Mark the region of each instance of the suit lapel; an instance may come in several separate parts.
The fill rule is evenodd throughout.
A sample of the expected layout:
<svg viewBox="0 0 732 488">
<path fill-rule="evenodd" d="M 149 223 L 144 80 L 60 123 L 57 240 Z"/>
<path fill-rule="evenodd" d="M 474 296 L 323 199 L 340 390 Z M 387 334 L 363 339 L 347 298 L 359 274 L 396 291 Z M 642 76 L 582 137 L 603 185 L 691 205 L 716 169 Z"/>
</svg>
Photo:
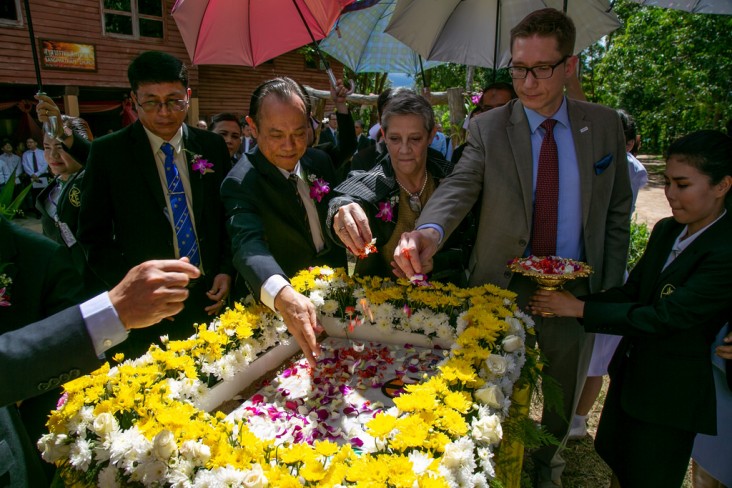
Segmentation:
<svg viewBox="0 0 732 488">
<path fill-rule="evenodd" d="M 513 155 L 513 160 L 520 182 L 524 202 L 525 218 L 530 228 L 533 217 L 533 171 L 530 132 L 530 130 L 523 106 L 518 100 L 513 106 L 508 125 L 506 129 Z"/>
<path fill-rule="evenodd" d="M 128 147 L 132 148 L 133 157 L 129 164 L 135 167 L 135 171 L 139 173 L 149 188 L 156 201 L 161 211 L 165 211 L 166 207 L 165 197 L 163 191 L 155 157 L 146 133 L 141 123 L 136 121 L 130 131 L 130 141 Z"/>
<path fill-rule="evenodd" d="M 567 98 L 567 104 L 572 136 L 579 170 L 583 216 L 583 230 L 587 225 L 589 216 L 592 193 L 594 162 L 592 157 L 593 153 L 593 131 L 592 122 L 586 119 L 584 113 L 580 107 Z"/>
<path fill-rule="evenodd" d="M 192 157 L 189 152 L 184 151 L 184 157 L 186 161 L 188 170 L 189 182 L 191 190 L 191 205 L 193 209 L 194 216 L 194 220 L 200 228 L 202 220 L 202 213 L 206 203 L 204 200 L 205 194 L 203 190 L 203 179 L 201 174 L 192 170 Z M 203 159 L 207 159 L 194 133 L 184 123 L 183 128 L 183 134 L 184 148 L 194 154 L 201 155 Z M 223 171 L 223 168 L 214 168 L 214 171 L 218 170 Z"/>
</svg>

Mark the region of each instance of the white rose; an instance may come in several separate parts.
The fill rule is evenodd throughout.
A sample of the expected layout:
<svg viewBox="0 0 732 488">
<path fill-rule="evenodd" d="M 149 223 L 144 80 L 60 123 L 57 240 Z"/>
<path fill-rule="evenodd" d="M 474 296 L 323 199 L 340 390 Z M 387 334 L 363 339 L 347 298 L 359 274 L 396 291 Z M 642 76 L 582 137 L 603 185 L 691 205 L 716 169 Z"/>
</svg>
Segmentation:
<svg viewBox="0 0 732 488">
<path fill-rule="evenodd" d="M 60 434 L 56 435 L 52 434 L 44 434 L 37 442 L 37 447 L 42 453 L 42 458 L 49 463 L 55 463 L 57 460 L 68 457 L 71 448 L 68 442 L 68 438 L 66 434 Z"/>
<path fill-rule="evenodd" d="M 498 376 L 502 376 L 506 373 L 507 369 L 507 361 L 503 356 L 495 354 L 491 354 L 485 361 L 487 367 L 493 375 Z"/>
<path fill-rule="evenodd" d="M 471 434 L 474 441 L 480 444 L 495 444 L 501 441 L 502 435 L 502 427 L 499 419 L 497 415 L 489 415 L 474 419 L 471 426 L 472 428 Z"/>
<path fill-rule="evenodd" d="M 502 344 L 504 351 L 511 353 L 517 350 L 523 346 L 523 340 L 519 337 L 515 335 L 508 335 L 503 339 Z"/>
<path fill-rule="evenodd" d="M 249 488 L 266 488 L 268 485 L 268 480 L 259 464 L 255 464 L 252 469 L 246 472 L 243 481 L 243 485 Z"/>
<path fill-rule="evenodd" d="M 104 437 L 120 428 L 117 421 L 113 415 L 107 412 L 105 412 L 98 415 L 94 420 L 92 426 L 92 431 L 101 437 Z"/>
<path fill-rule="evenodd" d="M 504 395 L 502 391 L 496 385 L 492 385 L 476 390 L 474 395 L 477 400 L 482 403 L 490 407 L 497 408 L 501 408 L 503 404 L 504 400 Z"/>
<path fill-rule="evenodd" d="M 173 433 L 168 430 L 163 430 L 157 434 L 153 440 L 153 452 L 156 458 L 162 461 L 167 461 L 177 449 L 177 447 Z"/>
<path fill-rule="evenodd" d="M 187 440 L 182 445 L 180 449 L 180 454 L 185 458 L 193 462 L 197 465 L 205 465 L 210 458 L 211 454 L 210 447 L 203 443 L 191 440 Z"/>
</svg>

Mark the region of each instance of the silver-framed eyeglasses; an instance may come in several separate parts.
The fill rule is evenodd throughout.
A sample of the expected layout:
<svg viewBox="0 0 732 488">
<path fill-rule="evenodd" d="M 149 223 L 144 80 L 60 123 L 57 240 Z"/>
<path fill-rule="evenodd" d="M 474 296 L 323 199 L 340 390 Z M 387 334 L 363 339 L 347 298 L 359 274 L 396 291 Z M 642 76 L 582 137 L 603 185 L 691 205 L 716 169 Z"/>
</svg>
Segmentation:
<svg viewBox="0 0 732 488">
<path fill-rule="evenodd" d="M 144 111 L 148 113 L 156 112 L 161 110 L 164 105 L 168 111 L 175 112 L 180 112 L 184 111 L 188 107 L 189 101 L 184 99 L 181 100 L 166 100 L 162 102 L 154 101 L 152 100 L 141 103 L 137 102 L 137 105 Z"/>
<path fill-rule="evenodd" d="M 552 77 L 555 69 L 566 61 L 570 56 L 565 56 L 559 61 L 553 65 L 540 65 L 531 67 L 509 66 L 508 71 L 512 79 L 525 79 L 530 71 L 535 79 L 547 79 Z"/>
</svg>

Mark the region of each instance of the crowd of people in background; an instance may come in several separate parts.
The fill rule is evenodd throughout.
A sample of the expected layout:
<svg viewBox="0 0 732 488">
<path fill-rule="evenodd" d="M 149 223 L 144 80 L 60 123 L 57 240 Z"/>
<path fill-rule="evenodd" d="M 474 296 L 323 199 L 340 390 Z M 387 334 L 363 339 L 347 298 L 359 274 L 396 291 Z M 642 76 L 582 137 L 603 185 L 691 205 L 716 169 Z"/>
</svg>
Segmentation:
<svg viewBox="0 0 732 488">
<path fill-rule="evenodd" d="M 115 353 L 137 358 L 163 335 L 181 340 L 233 302 L 250 294 L 281 316 L 311 365 L 317 368 L 319 326 L 313 302 L 290 287 L 290 276 L 309 266 L 347 267 L 349 253 L 356 256 L 356 274 L 407 277 L 430 273 L 430 279 L 468 286 L 492 283 L 516 292 L 518 305 L 536 312 L 536 342 L 546 361 L 543 373 L 561 387 L 561 409 L 543 409 L 542 425 L 558 442 L 533 451 L 536 487 L 562 486 L 563 450 L 569 439 L 586 436 L 585 418 L 609 369 L 611 386 L 598 433 L 597 450 L 612 469 L 614 487 L 680 487 L 698 432 L 714 443 L 730 425 L 729 369 L 732 337 L 725 329 L 732 307 L 729 190 L 732 185 L 732 138 L 718 131 L 701 131 L 671 145 L 665 174 L 668 200 L 675 217 L 660 222 L 636 271 L 626 272 L 630 221 L 639 189 L 647 183 L 647 172 L 636 158 L 637 132 L 630 114 L 584 101 L 576 86 L 575 27 L 566 14 L 547 8 L 530 14 L 511 31 L 511 83 L 489 84 L 466 121 L 467 139 L 455 148 L 438 123 L 428 98 L 409 89 L 387 89 L 377 97 L 378 124 L 370 128 L 352 116 L 341 79 L 330 91 L 335 108 L 323 123 L 315 119 L 307 91 L 295 80 L 283 77 L 264 82 L 252 94 L 247 116 L 221 112 L 192 126 L 185 123 L 191 93 L 185 64 L 170 54 L 152 51 L 137 56 L 128 67 L 132 101 L 140 120 L 114 133 L 95 139 L 82 119 L 64 116 L 51 98 L 38 94 L 36 112 L 41 123 L 54 116 L 63 121 L 58 132 L 16 147 L 4 140 L 0 159 L 0 190 L 15 176 L 16 190 L 32 186 L 22 212 L 40 217 L 46 241 L 1 218 L 0 265 L 12 259 L 17 267 L 12 297 L 24 305 L 0 308 L 0 368 L 15 371 L 32 358 L 40 361 L 26 373 L 22 387 L 4 377 L 1 383 L 0 433 L 17 461 L 5 474 L 11 486 L 47 486 L 54 468 L 42 465 L 32 446 L 57 398 L 60 383 L 92 369 Z M 561 293 L 537 293 L 533 282 L 506 269 L 509 259 L 530 255 L 556 255 L 590 263 L 595 273 L 573 282 Z M 715 479 L 730 486 L 732 475 L 716 449 L 700 443 L 695 452 L 699 488 Z M 717 367 L 708 358 L 713 344 Z"/>
</svg>

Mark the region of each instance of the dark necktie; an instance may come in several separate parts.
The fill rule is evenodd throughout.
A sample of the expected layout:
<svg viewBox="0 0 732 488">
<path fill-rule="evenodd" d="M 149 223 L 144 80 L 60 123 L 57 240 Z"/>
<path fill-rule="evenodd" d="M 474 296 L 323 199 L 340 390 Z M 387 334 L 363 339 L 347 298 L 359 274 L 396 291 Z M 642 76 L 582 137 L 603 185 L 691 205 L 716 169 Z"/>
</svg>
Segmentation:
<svg viewBox="0 0 732 488">
<path fill-rule="evenodd" d="M 183 185 L 179 175 L 177 167 L 174 162 L 174 149 L 172 145 L 166 142 L 162 144 L 161 149 L 165 155 L 165 161 L 164 166 L 169 198 L 173 216 L 174 224 L 180 257 L 188 257 L 191 263 L 195 266 L 200 265 L 200 260 L 198 247 L 187 204 Z"/>
<path fill-rule="evenodd" d="M 299 178 L 297 174 L 293 173 L 289 175 L 288 180 L 294 192 L 296 201 L 297 201 L 300 214 L 300 219 L 304 221 L 304 225 L 308 231 L 309 235 L 311 235 L 310 227 L 307 212 L 304 203 L 300 194 L 298 190 L 298 182 Z"/>
<path fill-rule="evenodd" d="M 34 173 L 38 173 L 38 167 L 37 158 L 35 150 L 32 153 L 32 160 Z"/>
<path fill-rule="evenodd" d="M 533 254 L 539 256 L 548 256 L 556 254 L 556 249 L 558 210 L 559 179 L 557 146 L 553 134 L 553 128 L 557 121 L 553 119 L 547 119 L 540 125 L 546 130 L 540 149 L 536 185 L 531 247 Z"/>
</svg>

